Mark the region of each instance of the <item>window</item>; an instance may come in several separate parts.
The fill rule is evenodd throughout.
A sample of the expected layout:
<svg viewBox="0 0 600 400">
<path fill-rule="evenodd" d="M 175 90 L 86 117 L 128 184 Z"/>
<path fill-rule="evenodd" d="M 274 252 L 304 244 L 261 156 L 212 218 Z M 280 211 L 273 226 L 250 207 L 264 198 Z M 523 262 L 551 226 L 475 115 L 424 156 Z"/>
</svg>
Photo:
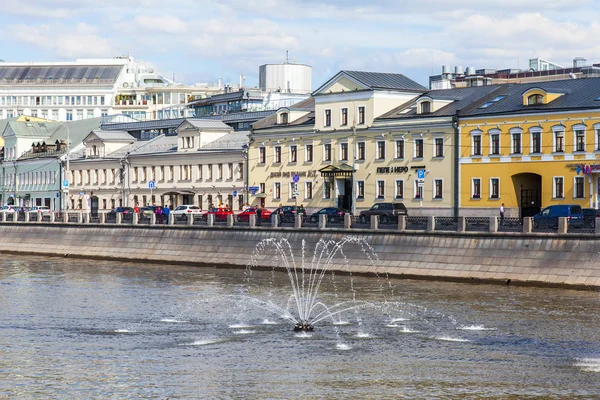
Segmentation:
<svg viewBox="0 0 600 400">
<path fill-rule="evenodd" d="M 239 180 L 243 180 L 244 178 L 244 164 L 242 163 L 238 163 L 238 172 Z"/>
<path fill-rule="evenodd" d="M 197 180 L 202 180 L 203 176 L 203 168 L 202 164 L 199 164 L 197 167 Z"/>
<path fill-rule="evenodd" d="M 285 112 L 284 112 L 280 114 L 280 124 L 288 124 L 289 122 L 289 114 Z"/>
<path fill-rule="evenodd" d="M 275 182 L 274 184 L 274 188 L 273 195 L 274 199 L 280 199 L 281 197 L 281 183 L 279 182 Z"/>
<path fill-rule="evenodd" d="M 265 192 L 266 188 L 265 183 L 260 183 L 259 185 L 260 189 L 260 193 L 267 193 Z"/>
<path fill-rule="evenodd" d="M 306 182 L 305 183 L 305 199 L 312 199 L 313 195 L 313 189 L 312 182 L 308 181 Z"/>
<path fill-rule="evenodd" d="M 563 177 L 554 177 L 553 198 L 561 199 L 564 198 L 564 181 Z"/>
<path fill-rule="evenodd" d="M 262 164 L 266 163 L 266 148 L 264 147 L 259 147 L 259 163 Z"/>
<path fill-rule="evenodd" d="M 554 152 L 564 152 L 564 131 L 560 130 L 556 130 L 555 132 L 554 130 Z"/>
<path fill-rule="evenodd" d="M 357 199 L 364 199 L 364 193 L 365 195 L 364 188 L 364 181 L 357 181 Z"/>
<path fill-rule="evenodd" d="M 576 129 L 575 132 L 575 151 L 580 152 L 584 152 L 586 151 L 585 144 L 585 130 L 581 129 Z"/>
<path fill-rule="evenodd" d="M 481 134 L 476 134 L 472 135 L 472 155 L 475 156 L 481 156 L 482 154 L 481 141 Z"/>
<path fill-rule="evenodd" d="M 297 145 L 291 145 L 290 148 L 290 162 L 292 163 L 296 163 L 297 161 Z"/>
<path fill-rule="evenodd" d="M 324 153 L 323 157 L 324 161 L 331 161 L 331 143 L 327 143 L 325 144 L 324 145 L 324 150 L 323 148 Z"/>
<path fill-rule="evenodd" d="M 377 141 L 377 159 L 380 160 L 384 160 L 385 158 L 385 146 L 386 142 L 384 141 Z"/>
<path fill-rule="evenodd" d="M 208 179 L 211 180 L 213 179 L 213 171 L 212 164 L 208 164 L 207 167 L 207 171 Z"/>
<path fill-rule="evenodd" d="M 313 160 L 313 145 L 311 144 L 306 144 L 305 149 L 306 162 L 312 162 Z"/>
<path fill-rule="evenodd" d="M 580 176 L 578 176 L 573 179 L 575 179 L 574 184 L 574 198 L 583 199 L 584 197 L 584 177 Z"/>
<path fill-rule="evenodd" d="M 134 167 L 133 170 L 133 181 L 136 182 L 138 181 L 138 167 Z"/>
<path fill-rule="evenodd" d="M 527 104 L 530 105 L 534 105 L 543 104 L 543 99 L 544 99 L 543 95 L 539 94 L 534 94 L 527 97 Z"/>
<path fill-rule="evenodd" d="M 531 132 L 531 153 L 541 153 L 541 132 L 536 130 Z"/>
<path fill-rule="evenodd" d="M 439 138 L 434 138 L 434 151 L 435 157 L 444 157 L 444 139 L 441 137 L 437 137 Z"/>
<path fill-rule="evenodd" d="M 297 183 L 293 182 L 289 182 L 289 198 L 292 199 L 296 198 L 294 195 L 295 190 L 296 192 L 297 187 Z"/>
<path fill-rule="evenodd" d="M 415 180 L 414 183 L 414 198 L 417 199 L 423 199 L 423 184 L 420 184 L 418 180 Z"/>
<path fill-rule="evenodd" d="M 471 197 L 474 199 L 480 199 L 481 197 L 481 182 L 480 178 L 473 178 L 472 181 L 472 192 Z"/>
<path fill-rule="evenodd" d="M 340 160 L 343 161 L 347 161 L 348 159 L 348 143 L 340 143 Z"/>
<path fill-rule="evenodd" d="M 341 111 L 341 126 L 345 126 L 348 125 L 348 108 L 342 108 Z"/>
<path fill-rule="evenodd" d="M 218 164 L 217 169 L 217 178 L 218 180 L 222 180 L 223 178 L 223 164 Z"/>
<path fill-rule="evenodd" d="M 499 194 L 499 178 L 491 178 L 490 181 L 490 198 L 493 199 L 497 199 L 500 197 Z"/>
<path fill-rule="evenodd" d="M 381 180 L 379 180 L 376 182 L 377 188 L 377 199 L 384 199 L 385 197 L 385 181 Z"/>
<path fill-rule="evenodd" d="M 596 129 L 596 142 L 595 151 L 600 151 L 600 129 Z"/>
<path fill-rule="evenodd" d="M 399 159 L 403 159 L 405 154 L 404 155 L 405 149 L 405 144 L 404 139 L 398 139 L 396 141 L 395 158 Z"/>
<path fill-rule="evenodd" d="M 512 153 L 515 154 L 521 154 L 521 134 L 520 132 L 518 133 L 512 133 Z"/>
<path fill-rule="evenodd" d="M 326 108 L 324 118 L 325 116 L 324 122 L 324 126 L 326 127 L 330 127 L 331 125 L 331 110 Z"/>
<path fill-rule="evenodd" d="M 402 180 L 396 180 L 395 183 L 395 198 L 398 199 L 403 199 L 404 197 L 404 181 Z"/>
<path fill-rule="evenodd" d="M 331 199 L 331 185 L 332 185 L 331 181 L 327 180 L 324 181 L 323 194 L 323 199 Z"/>
<path fill-rule="evenodd" d="M 358 124 L 365 124 L 365 107 L 363 106 L 359 107 L 358 108 Z"/>
<path fill-rule="evenodd" d="M 274 149 L 274 163 L 281 163 L 281 146 L 276 146 Z"/>
<path fill-rule="evenodd" d="M 427 114 L 431 112 L 431 102 L 427 101 L 422 101 L 420 107 L 421 105 L 421 114 Z"/>
<path fill-rule="evenodd" d="M 434 199 L 442 199 L 443 197 L 443 180 L 441 179 L 434 179 Z"/>
<path fill-rule="evenodd" d="M 358 142 L 357 145 L 357 160 L 359 160 L 364 161 L 366 156 L 365 151 L 365 142 Z"/>
<path fill-rule="evenodd" d="M 424 151 L 423 146 L 424 140 L 422 139 L 415 139 L 414 142 L 415 146 L 414 153 L 414 157 L 417 158 L 423 158 Z"/>
</svg>

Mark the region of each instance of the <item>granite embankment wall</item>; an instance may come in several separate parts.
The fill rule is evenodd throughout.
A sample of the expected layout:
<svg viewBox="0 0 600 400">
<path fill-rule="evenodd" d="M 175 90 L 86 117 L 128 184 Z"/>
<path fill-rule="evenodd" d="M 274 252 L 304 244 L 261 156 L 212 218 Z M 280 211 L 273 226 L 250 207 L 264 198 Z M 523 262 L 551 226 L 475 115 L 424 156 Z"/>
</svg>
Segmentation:
<svg viewBox="0 0 600 400">
<path fill-rule="evenodd" d="M 600 289 L 600 241 L 594 235 L 522 234 L 508 234 L 437 232 L 433 233 L 354 230 L 318 229 L 267 228 L 255 229 L 236 227 L 138 226 L 13 223 L 0 225 L 2 236 L 0 252 L 11 253 L 154 262 L 164 264 L 183 264 L 224 267 L 245 267 L 258 241 L 269 238 L 286 239 L 293 245 L 295 258 L 300 259 L 302 240 L 306 241 L 307 254 L 311 255 L 315 245 L 320 239 L 337 241 L 348 235 L 364 238 L 373 247 L 379 258 L 378 266 L 369 265 L 359 246 L 348 246 L 344 249 L 349 264 L 344 263 L 342 258 L 337 259 L 334 269 L 341 272 L 372 274 L 376 273 L 407 278 L 506 283 L 528 285 L 565 286 L 577 288 Z M 260 262 L 261 266 L 268 267 L 274 262 L 271 256 Z"/>
</svg>

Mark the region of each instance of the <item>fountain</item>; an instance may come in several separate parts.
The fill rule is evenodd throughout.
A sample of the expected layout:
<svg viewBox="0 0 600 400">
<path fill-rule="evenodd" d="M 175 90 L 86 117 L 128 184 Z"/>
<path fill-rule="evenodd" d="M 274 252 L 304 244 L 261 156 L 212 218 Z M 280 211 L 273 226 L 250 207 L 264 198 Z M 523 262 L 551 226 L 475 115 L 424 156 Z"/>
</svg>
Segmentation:
<svg viewBox="0 0 600 400">
<path fill-rule="evenodd" d="M 297 332 L 309 332 L 314 330 L 314 326 L 324 320 L 329 319 L 333 321 L 334 317 L 346 312 L 359 309 L 368 303 L 358 301 L 354 295 L 353 300 L 334 304 L 328 306 L 319 296 L 319 289 L 326 276 L 333 275 L 333 266 L 339 267 L 340 261 L 347 266 L 348 262 L 345 251 L 345 246 L 352 246 L 361 250 L 371 265 L 377 265 L 378 259 L 373 249 L 364 239 L 352 237 L 345 237 L 338 241 L 321 239 L 317 242 L 311 259 L 306 259 L 306 242 L 302 241 L 301 260 L 297 262 L 288 239 L 265 239 L 258 243 L 247 266 L 246 273 L 249 281 L 253 269 L 269 265 L 275 270 L 284 270 L 287 274 L 292 291 L 286 305 L 282 306 L 265 300 L 244 296 L 250 303 L 281 316 L 294 324 L 293 330 Z M 351 284 L 351 290 L 355 296 L 355 291 Z M 269 260 L 265 260 L 268 256 L 272 256 Z"/>
</svg>

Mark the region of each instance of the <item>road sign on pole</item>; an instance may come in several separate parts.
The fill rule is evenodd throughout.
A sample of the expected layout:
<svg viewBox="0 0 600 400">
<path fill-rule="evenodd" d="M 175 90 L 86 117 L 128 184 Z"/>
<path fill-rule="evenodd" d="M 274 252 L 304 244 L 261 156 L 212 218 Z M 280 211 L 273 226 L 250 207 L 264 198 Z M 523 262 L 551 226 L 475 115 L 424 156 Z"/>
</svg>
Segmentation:
<svg viewBox="0 0 600 400">
<path fill-rule="evenodd" d="M 151 189 L 155 189 L 156 187 L 155 181 L 154 180 L 150 180 L 148 183 L 148 188 Z"/>
<path fill-rule="evenodd" d="M 425 177 L 425 170 L 421 169 L 417 170 L 417 178 L 420 179 L 424 179 Z"/>
<path fill-rule="evenodd" d="M 294 183 L 298 183 L 300 179 L 299 175 L 298 174 L 294 174 L 292 178 L 292 179 Z"/>
<path fill-rule="evenodd" d="M 232 194 L 233 194 L 233 197 L 237 197 L 238 194 L 236 190 L 234 190 Z"/>
</svg>

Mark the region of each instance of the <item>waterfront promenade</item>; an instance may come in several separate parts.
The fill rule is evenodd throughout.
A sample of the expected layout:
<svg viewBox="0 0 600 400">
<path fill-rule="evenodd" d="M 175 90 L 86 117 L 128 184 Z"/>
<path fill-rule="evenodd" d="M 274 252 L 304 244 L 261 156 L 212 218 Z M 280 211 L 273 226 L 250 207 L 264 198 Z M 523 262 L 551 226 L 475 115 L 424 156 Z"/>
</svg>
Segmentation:
<svg viewBox="0 0 600 400">
<path fill-rule="evenodd" d="M 114 221 L 107 221 L 103 213 L 94 221 L 89 214 L 71 213 L 68 218 L 52 214 L 43 218 L 25 218 L 29 221 L 2 221 L 0 226 L 4 239 L 0 245 L 0 252 L 103 259 L 142 261 L 166 264 L 184 264 L 236 268 L 245 267 L 257 243 L 264 238 L 286 238 L 299 250 L 303 240 L 308 248 L 313 248 L 321 240 L 337 240 L 349 235 L 365 238 L 375 250 L 379 258 L 377 266 L 362 265 L 361 249 L 350 249 L 346 252 L 347 264 L 339 260 L 333 269 L 340 272 L 359 274 L 382 274 L 403 278 L 429 279 L 477 282 L 494 282 L 513 285 L 559 286 L 597 289 L 600 285 L 600 241 L 595 233 L 570 233 L 562 220 L 559 233 L 531 232 L 531 220 L 525 219 L 520 232 L 498 232 L 502 227 L 495 218 L 487 219 L 487 230 L 466 230 L 471 225 L 467 218 L 457 218 L 457 231 L 436 230 L 436 217 L 427 217 L 425 227 L 420 230 L 412 229 L 407 220 L 401 218 L 397 225 L 383 226 L 377 224 L 377 219 L 372 219 L 369 226 L 353 227 L 351 218 L 347 217 L 342 225 L 332 226 L 322 219 L 316 224 L 299 227 L 299 218 L 292 224 L 253 226 L 254 220 L 237 224 L 232 217 L 223 222 L 215 222 L 210 216 L 206 221 L 190 217 L 183 221 L 176 221 L 172 218 L 163 224 L 156 224 L 154 218 L 137 222 L 135 217 L 127 222 L 118 214 Z M 264 267 L 270 267 L 271 261 L 266 260 Z"/>
</svg>

